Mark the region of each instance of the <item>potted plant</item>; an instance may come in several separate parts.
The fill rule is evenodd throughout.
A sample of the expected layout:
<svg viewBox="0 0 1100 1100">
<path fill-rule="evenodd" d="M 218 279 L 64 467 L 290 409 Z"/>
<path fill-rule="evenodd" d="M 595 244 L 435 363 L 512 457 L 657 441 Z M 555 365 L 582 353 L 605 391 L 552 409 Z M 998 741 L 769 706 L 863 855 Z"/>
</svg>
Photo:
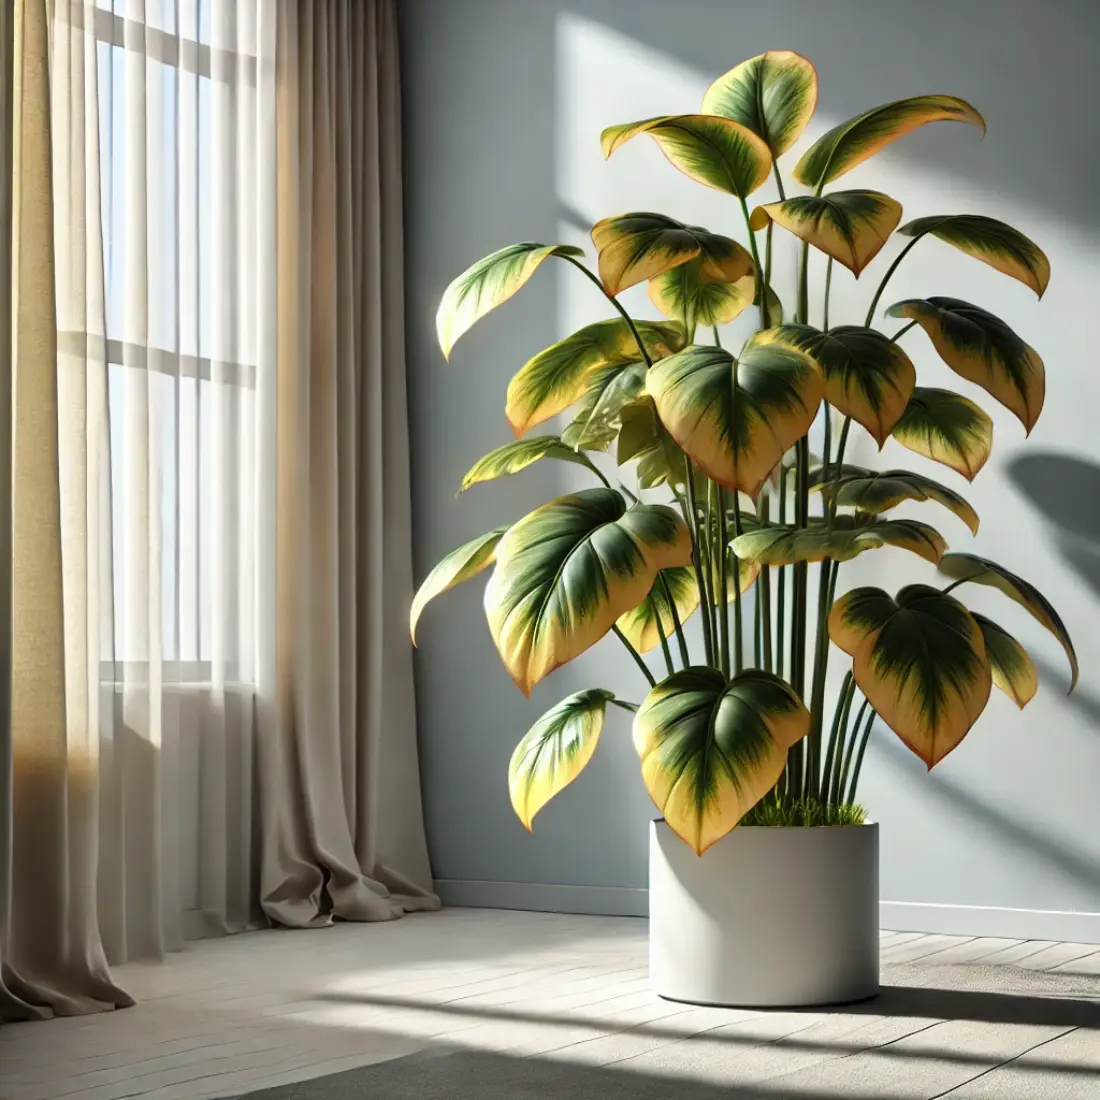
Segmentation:
<svg viewBox="0 0 1100 1100">
<path fill-rule="evenodd" d="M 733 196 L 742 241 L 648 211 L 611 216 L 593 227 L 598 276 L 575 247 L 520 242 L 474 264 L 446 289 L 436 322 L 444 355 L 474 322 L 515 293 L 550 257 L 570 265 L 599 288 L 615 313 L 534 355 L 508 386 L 506 414 L 518 438 L 483 457 L 463 479 L 462 489 L 550 458 L 586 466 L 597 484 L 555 500 L 454 550 L 427 577 L 411 609 L 412 630 L 428 600 L 493 565 L 484 601 L 491 634 L 507 669 L 523 693 L 611 631 L 631 654 L 650 691 L 638 705 L 598 686 L 569 696 L 538 720 L 517 746 L 507 774 L 512 804 L 524 825 L 584 768 L 597 746 L 608 703 L 629 710 L 644 783 L 663 817 L 653 825 L 650 872 L 651 970 L 659 994 L 693 1002 L 755 1005 L 839 1002 L 873 995 L 878 983 L 877 831 L 857 803 L 861 764 L 876 717 L 931 768 L 957 746 L 983 711 L 994 683 L 1024 707 L 1037 689 L 1036 669 L 1017 639 L 959 601 L 963 584 L 992 585 L 1027 610 L 1058 638 L 1077 677 L 1074 649 L 1059 615 L 1034 586 L 993 561 L 948 549 L 935 526 L 890 514 L 903 501 L 935 503 L 976 533 L 979 517 L 958 491 L 918 472 L 846 464 L 850 434 L 867 431 L 881 449 L 887 438 L 972 480 L 991 453 L 992 420 L 973 400 L 949 390 L 919 386 L 907 347 L 924 334 L 946 366 L 1011 410 L 1029 433 L 1044 403 L 1044 362 L 1006 323 L 980 307 L 947 296 L 910 299 L 879 308 L 891 276 L 912 248 L 931 236 L 1043 293 L 1050 275 L 1045 253 L 1021 232 L 991 217 L 948 213 L 901 223 L 902 204 L 878 191 L 843 189 L 844 173 L 918 126 L 941 120 L 986 127 L 978 110 L 955 96 L 922 95 L 878 107 L 831 129 L 806 150 L 789 175 L 805 192 L 793 195 L 778 162 L 803 132 L 816 106 L 817 73 L 804 57 L 782 50 L 737 65 L 709 86 L 699 114 L 653 118 L 604 130 L 604 154 L 645 133 L 688 177 Z M 947 584 L 837 590 L 841 564 L 882 546 L 901 547 L 941 569 Z M 907 238 L 855 324 L 837 324 L 828 309 L 835 264 L 859 277 L 895 232 Z M 793 237 L 801 258 L 792 317 L 772 287 L 773 253 Z M 718 328 L 749 309 L 759 326 L 736 355 L 721 347 Z M 661 320 L 630 317 L 617 295 L 642 281 Z M 827 671 L 833 645 L 850 659 L 850 669 L 827 707 Z M 612 446 L 619 466 L 634 463 L 634 490 L 606 476 Z M 823 284 L 810 300 L 810 249 L 827 255 Z M 560 435 L 527 433 L 568 408 L 576 411 Z M 661 679 L 642 655 L 659 650 Z M 764 203 L 748 200 L 765 186 L 775 190 Z"/>
</svg>

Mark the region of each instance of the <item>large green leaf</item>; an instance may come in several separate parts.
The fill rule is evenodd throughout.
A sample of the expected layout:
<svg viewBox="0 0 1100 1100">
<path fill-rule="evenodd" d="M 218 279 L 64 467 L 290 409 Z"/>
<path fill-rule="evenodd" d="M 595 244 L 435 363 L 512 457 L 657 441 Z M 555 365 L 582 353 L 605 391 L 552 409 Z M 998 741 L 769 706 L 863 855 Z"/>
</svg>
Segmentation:
<svg viewBox="0 0 1100 1100">
<path fill-rule="evenodd" d="M 418 621 L 427 603 L 440 594 L 473 577 L 489 566 L 494 560 L 497 547 L 508 527 L 503 525 L 467 542 L 450 552 L 433 568 L 416 593 L 410 612 L 410 634 L 414 643 Z"/>
<path fill-rule="evenodd" d="M 909 357 L 897 344 L 875 330 L 856 326 L 839 326 L 824 332 L 807 325 L 781 325 L 766 333 L 767 340 L 797 348 L 811 357 L 822 370 L 825 380 L 825 400 L 842 413 L 853 418 L 870 432 L 881 448 L 902 415 L 915 387 L 916 371 Z"/>
<path fill-rule="evenodd" d="M 485 592 L 485 606 L 491 634 L 507 669 L 525 695 L 551 671 L 585 651 L 607 633 L 620 615 L 634 606 L 649 592 L 658 569 L 691 563 L 690 534 L 677 512 L 665 506 L 639 504 L 627 509 L 622 496 L 612 489 L 598 488 L 561 497 L 537 509 L 509 528 L 496 549 L 496 567 Z"/>
<path fill-rule="evenodd" d="M 770 673 L 754 669 L 740 673 L 731 682 L 715 668 L 694 666 L 675 673 L 651 690 L 634 719 L 634 743 L 641 760 L 643 778 L 651 797 L 671 828 L 699 854 L 735 827 L 746 812 L 776 784 L 784 766 L 789 748 L 810 730 L 810 715 L 791 686 Z"/>
<path fill-rule="evenodd" d="M 972 123 L 985 132 L 985 123 L 978 111 L 965 101 L 956 97 L 940 95 L 927 95 L 908 98 L 883 105 L 838 125 L 819 138 L 797 163 L 792 174 L 799 182 L 818 189 L 855 167 L 890 143 L 919 126 L 936 121 L 955 121 Z"/>
<path fill-rule="evenodd" d="M 866 190 L 848 190 L 817 196 L 801 196 L 757 207 L 753 212 L 750 223 L 753 228 L 762 228 L 771 220 L 849 269 L 857 277 L 881 249 L 900 220 L 902 212 L 901 204 L 884 193 Z"/>
<path fill-rule="evenodd" d="M 934 501 L 944 506 L 957 516 L 977 535 L 980 519 L 970 504 L 959 494 L 930 478 L 906 470 L 896 469 L 878 472 L 860 467 L 846 465 L 841 471 L 819 468 L 811 472 L 811 489 L 816 489 L 830 499 L 835 498 L 838 506 L 851 507 L 866 513 L 881 514 L 906 501 Z"/>
<path fill-rule="evenodd" d="M 965 607 L 953 597 L 927 585 L 911 585 L 899 590 L 896 599 L 877 588 L 855 588 L 836 601 L 828 618 L 831 639 L 853 657 L 854 680 L 879 715 L 930 769 L 960 743 L 986 706 L 993 681 L 981 629 Z"/>
<path fill-rule="evenodd" d="M 991 560 L 967 553 L 952 553 L 945 556 L 940 563 L 940 571 L 955 580 L 973 582 L 995 588 L 1022 606 L 1058 640 L 1066 654 L 1071 670 L 1071 692 L 1078 679 L 1078 661 L 1072 641 L 1062 620 L 1050 602 L 1030 583 Z"/>
<path fill-rule="evenodd" d="M 672 637 L 675 625 L 668 597 L 670 592 L 680 623 L 685 622 L 698 607 L 699 595 L 694 570 L 691 566 L 680 566 L 662 570 L 646 597 L 634 608 L 620 616 L 617 623 L 618 627 L 636 649 L 645 654 L 659 644 L 661 631 L 666 638 Z"/>
<path fill-rule="evenodd" d="M 605 450 L 616 437 L 620 428 L 623 409 L 641 398 L 645 391 L 646 365 L 640 361 L 629 365 L 614 364 L 601 368 L 592 374 L 581 404 L 572 421 L 562 433 L 562 439 L 569 447 Z"/>
<path fill-rule="evenodd" d="M 691 178 L 710 187 L 741 197 L 749 195 L 766 181 L 771 171 L 772 158 L 766 142 L 744 126 L 731 120 L 711 115 L 666 116 L 609 127 L 600 135 L 603 152 L 606 158 L 623 144 L 638 134 L 647 133 L 653 137 L 671 163 Z"/>
<path fill-rule="evenodd" d="M 925 330 L 943 361 L 962 377 L 982 387 L 1016 415 L 1029 434 L 1041 411 L 1045 393 L 1045 367 L 1039 355 L 999 318 L 977 306 L 949 297 L 904 300 L 888 308 L 888 315 L 913 319 Z"/>
<path fill-rule="evenodd" d="M 513 808 L 525 828 L 531 831 L 533 818 L 546 803 L 575 779 L 592 758 L 602 730 L 607 702 L 614 699 L 614 693 L 599 689 L 588 689 L 569 696 L 543 715 L 519 742 L 511 757 L 508 775 L 509 791 Z"/>
<path fill-rule="evenodd" d="M 661 214 L 646 212 L 637 212 L 610 217 L 595 224 L 590 235 L 598 251 L 600 276 L 607 294 L 612 295 L 692 260 L 697 260 L 700 276 L 706 280 L 732 282 L 753 271 L 752 257 L 744 247 L 730 238 L 712 233 L 702 227 L 688 225 Z"/>
<path fill-rule="evenodd" d="M 581 256 L 584 250 L 571 246 L 523 242 L 507 246 L 478 261 L 459 276 L 446 288 L 436 315 L 437 337 L 444 356 L 448 358 L 455 343 L 475 322 L 517 292 L 529 279 L 545 259 L 551 256 Z"/>
<path fill-rule="evenodd" d="M 993 683 L 1014 701 L 1019 708 L 1023 709 L 1035 694 L 1038 687 L 1038 676 L 1034 665 L 1023 646 L 1011 635 L 997 624 L 976 612 L 971 613 L 982 632 L 991 667 Z"/>
<path fill-rule="evenodd" d="M 591 469 L 591 463 L 582 455 L 563 443 L 559 437 L 551 435 L 533 437 L 504 444 L 485 455 L 474 464 L 463 479 L 459 491 L 463 492 L 475 484 L 517 473 L 545 456 L 582 465 Z"/>
<path fill-rule="evenodd" d="M 830 527 L 821 521 L 805 528 L 783 525 L 766 526 L 738 537 L 732 543 L 733 550 L 741 559 L 772 566 L 825 560 L 848 561 L 867 550 L 888 546 L 909 550 L 933 564 L 938 564 L 947 548 L 942 536 L 932 526 L 913 520 L 887 520 L 839 515 Z"/>
<path fill-rule="evenodd" d="M 1041 298 L 1050 280 L 1050 266 L 1048 258 L 1035 242 L 1004 222 L 981 215 L 940 215 L 915 219 L 900 228 L 899 233 L 914 237 L 930 234 L 946 242 L 1030 287 Z"/>
<path fill-rule="evenodd" d="M 972 481 L 988 459 L 992 447 L 993 424 L 988 415 L 974 403 L 954 392 L 941 389 L 917 386 L 892 433 L 893 437 L 906 448 L 950 467 Z"/>
<path fill-rule="evenodd" d="M 738 65 L 713 82 L 704 95 L 701 109 L 704 113 L 728 118 L 745 126 L 764 140 L 774 159 L 783 154 L 801 135 L 814 112 L 818 91 L 816 70 L 807 59 L 791 51 L 769 51 Z"/>
<path fill-rule="evenodd" d="M 825 388 L 820 370 L 805 353 L 768 341 L 766 332 L 744 348 L 738 361 L 720 347 L 693 346 L 656 364 L 647 374 L 647 389 L 667 430 L 700 469 L 721 484 L 756 497 L 765 480 L 786 450 L 807 432 L 816 415 Z"/>
<path fill-rule="evenodd" d="M 536 355 L 521 368 L 510 382 L 507 393 L 506 414 L 517 436 L 557 414 L 584 396 L 597 371 L 612 364 L 621 366 L 642 360 L 642 356 L 633 333 L 625 319 L 615 319 L 588 325 Z M 661 358 L 683 346 L 684 332 L 677 324 L 641 321 L 635 326 L 651 358 Z"/>
</svg>

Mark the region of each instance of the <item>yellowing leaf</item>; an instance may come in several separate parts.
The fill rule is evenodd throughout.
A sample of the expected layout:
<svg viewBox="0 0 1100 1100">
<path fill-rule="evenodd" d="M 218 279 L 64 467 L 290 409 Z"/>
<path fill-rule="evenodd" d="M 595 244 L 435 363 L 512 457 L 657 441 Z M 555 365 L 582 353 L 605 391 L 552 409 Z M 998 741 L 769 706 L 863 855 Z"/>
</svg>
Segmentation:
<svg viewBox="0 0 1100 1100">
<path fill-rule="evenodd" d="M 867 550 L 890 546 L 908 550 L 937 565 L 946 551 L 946 544 L 938 531 L 926 524 L 912 520 L 879 520 L 841 515 L 836 517 L 831 528 L 821 522 L 802 528 L 784 525 L 765 526 L 736 538 L 732 544 L 734 552 L 744 560 L 772 566 L 825 560 L 848 561 Z"/>
<path fill-rule="evenodd" d="M 1034 665 L 1023 646 L 1012 636 L 997 624 L 976 612 L 970 612 L 982 631 L 992 671 L 993 683 L 1016 703 L 1022 710 L 1034 696 L 1038 687 L 1038 676 Z"/>
<path fill-rule="evenodd" d="M 951 391 L 927 387 L 916 387 L 892 434 L 897 441 L 909 449 L 953 468 L 969 480 L 973 480 L 987 460 L 992 446 L 993 424 L 987 414 L 971 401 Z"/>
<path fill-rule="evenodd" d="M 528 281 L 544 260 L 551 256 L 581 256 L 584 251 L 573 246 L 559 245 L 547 246 L 530 241 L 507 246 L 478 261 L 454 280 L 446 289 L 437 312 L 436 323 L 438 340 L 444 356 L 448 358 L 455 343 L 476 321 L 513 295 Z"/>
<path fill-rule="evenodd" d="M 604 722 L 606 703 L 614 698 L 613 693 L 599 689 L 588 689 L 569 696 L 541 717 L 518 744 L 510 760 L 508 777 L 509 791 L 513 808 L 525 828 L 531 831 L 533 818 L 551 798 L 567 786 L 585 767 L 594 753 Z"/>
<path fill-rule="evenodd" d="M 766 181 L 771 171 L 772 157 L 764 141 L 745 127 L 728 119 L 704 114 L 666 116 L 610 127 L 601 134 L 602 153 L 607 157 L 628 140 L 643 132 L 652 136 L 671 163 L 691 178 L 710 187 L 741 197 L 749 195 Z"/>
<path fill-rule="evenodd" d="M 636 649 L 643 654 L 659 645 L 661 631 L 667 640 L 673 636 L 675 625 L 668 597 L 670 592 L 680 623 L 685 622 L 698 607 L 699 595 L 693 567 L 681 566 L 662 570 L 646 597 L 634 608 L 620 616 L 617 622 L 618 627 Z"/>
<path fill-rule="evenodd" d="M 881 249 L 900 220 L 903 208 L 897 201 L 880 192 L 864 190 L 849 190 L 818 196 L 801 196 L 755 208 L 752 217 L 758 227 L 769 219 L 845 266 L 857 277 Z"/>
<path fill-rule="evenodd" d="M 746 670 L 730 681 L 715 668 L 697 666 L 678 671 L 651 690 L 634 719 L 634 744 L 641 760 L 643 779 L 651 797 L 673 831 L 700 855 L 739 823 L 744 814 L 774 787 L 783 769 L 789 748 L 810 730 L 810 715 L 793 689 L 780 678 L 758 669 Z"/>
</svg>

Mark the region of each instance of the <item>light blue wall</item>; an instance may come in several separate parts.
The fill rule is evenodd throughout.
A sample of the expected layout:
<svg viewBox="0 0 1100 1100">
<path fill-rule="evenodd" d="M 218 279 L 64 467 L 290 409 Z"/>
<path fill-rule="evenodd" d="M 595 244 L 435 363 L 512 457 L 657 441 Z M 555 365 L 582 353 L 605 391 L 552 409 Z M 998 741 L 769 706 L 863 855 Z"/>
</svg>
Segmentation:
<svg viewBox="0 0 1100 1100">
<path fill-rule="evenodd" d="M 1100 9 L 1093 2 L 836 0 L 680 0 L 403 0 L 408 322 L 417 577 L 453 546 L 584 480 L 581 474 L 547 465 L 454 498 L 460 476 L 478 455 L 511 437 L 502 413 L 506 381 L 531 354 L 585 322 L 607 315 L 595 290 L 567 269 L 543 271 L 521 295 L 463 339 L 447 366 L 434 343 L 433 313 L 446 282 L 468 263 L 504 243 L 526 239 L 586 243 L 582 227 L 607 214 L 649 208 L 734 231 L 738 212 L 730 199 L 687 182 L 647 143 L 635 142 L 604 164 L 597 141 L 605 124 L 695 108 L 708 81 L 738 61 L 769 48 L 792 48 L 812 58 L 821 77 L 821 103 L 809 136 L 878 102 L 933 90 L 965 96 L 986 113 L 990 134 L 944 124 L 913 134 L 845 181 L 895 194 L 910 216 L 978 210 L 1007 219 L 1039 239 L 1051 257 L 1055 277 L 1041 306 L 1023 287 L 928 240 L 915 251 L 892 284 L 891 297 L 943 292 L 974 300 L 1002 315 L 1045 355 L 1049 374 L 1047 409 L 1027 444 L 1016 420 L 973 390 L 995 419 L 995 456 L 971 488 L 942 467 L 931 471 L 965 491 L 984 519 L 976 541 L 950 516 L 929 515 L 955 546 L 999 558 L 1039 584 L 1062 611 L 1078 645 L 1084 675 L 1077 693 L 1067 701 L 1065 663 L 1055 643 L 1023 614 L 992 595 L 974 600 L 1031 646 L 1044 675 L 1039 696 L 1022 716 L 998 692 L 971 738 L 931 775 L 890 736 L 879 735 L 869 755 L 863 799 L 883 825 L 883 897 L 895 902 L 1100 913 L 1100 634 L 1095 627 L 1100 600 L 1100 380 L 1094 331 L 1100 287 L 1096 100 L 1100 91 Z M 639 699 L 638 675 L 610 640 L 538 686 L 529 701 L 516 691 L 495 656 L 481 612 L 480 581 L 441 598 L 423 618 L 417 667 L 420 734 L 430 846 L 438 879 L 644 888 L 649 803 L 640 783 L 625 715 L 611 715 L 598 754 L 584 776 L 542 813 L 532 836 L 525 833 L 509 809 L 504 775 L 513 745 L 536 717 L 569 690 L 602 684 Z M 874 565 L 845 570 L 841 587 L 870 577 L 897 586 L 931 571 L 889 551 Z M 833 314 L 856 320 L 885 264 L 881 259 L 858 285 L 838 275 Z M 922 335 L 907 338 L 925 385 L 950 383 Z M 884 461 L 921 465 L 890 442 Z M 644 295 L 627 298 L 642 313 Z"/>
</svg>

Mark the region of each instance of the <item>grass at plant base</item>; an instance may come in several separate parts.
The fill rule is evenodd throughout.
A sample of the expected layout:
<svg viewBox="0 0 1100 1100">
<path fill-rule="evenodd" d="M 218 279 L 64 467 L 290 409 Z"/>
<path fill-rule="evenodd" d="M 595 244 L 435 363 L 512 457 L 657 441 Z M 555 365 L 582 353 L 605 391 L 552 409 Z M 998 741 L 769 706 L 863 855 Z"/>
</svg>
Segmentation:
<svg viewBox="0 0 1100 1100">
<path fill-rule="evenodd" d="M 785 800 L 768 796 L 751 809 L 741 821 L 740 825 L 775 827 L 827 827 L 861 825 L 866 821 L 866 813 L 862 806 L 851 804 L 834 805 L 812 798 Z"/>
</svg>

